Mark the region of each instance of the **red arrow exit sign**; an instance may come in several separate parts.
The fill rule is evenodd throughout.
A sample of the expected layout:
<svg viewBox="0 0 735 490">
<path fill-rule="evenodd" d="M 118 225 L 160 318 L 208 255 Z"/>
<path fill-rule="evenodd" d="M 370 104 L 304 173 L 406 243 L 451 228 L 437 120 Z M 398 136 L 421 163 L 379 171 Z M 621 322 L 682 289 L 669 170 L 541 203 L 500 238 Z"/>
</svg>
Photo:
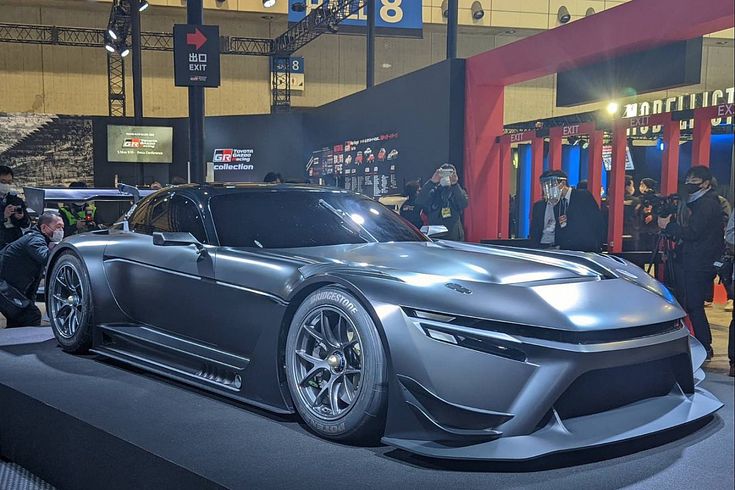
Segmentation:
<svg viewBox="0 0 735 490">
<path fill-rule="evenodd" d="M 220 54 L 219 31 L 218 26 L 179 24 L 174 26 L 174 52 L 175 86 L 193 86 L 216 87 L 220 86 Z"/>
</svg>

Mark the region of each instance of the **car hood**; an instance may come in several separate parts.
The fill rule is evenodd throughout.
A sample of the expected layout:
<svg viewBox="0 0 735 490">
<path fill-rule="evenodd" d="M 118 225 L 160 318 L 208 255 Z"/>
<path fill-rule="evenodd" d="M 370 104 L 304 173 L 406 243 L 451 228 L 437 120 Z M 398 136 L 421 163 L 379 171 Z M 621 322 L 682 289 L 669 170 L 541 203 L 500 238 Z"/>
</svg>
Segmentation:
<svg viewBox="0 0 735 490">
<path fill-rule="evenodd" d="M 521 284 L 565 280 L 590 280 L 599 279 L 602 273 L 592 262 L 587 263 L 583 260 L 533 251 L 500 247 L 491 247 L 451 242 L 442 241 L 438 242 L 403 242 L 358 244 L 289 249 L 288 253 L 312 264 L 330 263 L 365 271 L 379 271 L 410 282 L 418 275 L 428 275 L 457 280 L 497 284 Z"/>
</svg>

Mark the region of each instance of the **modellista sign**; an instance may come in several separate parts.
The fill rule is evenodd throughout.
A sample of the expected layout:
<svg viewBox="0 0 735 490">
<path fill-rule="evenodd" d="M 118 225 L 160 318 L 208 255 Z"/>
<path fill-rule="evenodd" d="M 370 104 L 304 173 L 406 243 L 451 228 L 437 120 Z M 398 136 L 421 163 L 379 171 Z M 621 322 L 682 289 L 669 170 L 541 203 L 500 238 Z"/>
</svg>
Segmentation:
<svg viewBox="0 0 735 490">
<path fill-rule="evenodd" d="M 626 104 L 623 117 L 628 118 L 655 114 L 714 106 L 724 103 L 735 103 L 735 86 L 725 89 L 719 89 L 700 93 L 688 94 L 657 100 L 638 103 Z M 661 126 L 651 126 L 653 127 L 629 128 L 627 134 L 634 135 L 639 134 L 656 133 L 661 131 Z M 693 128 L 694 120 L 680 121 L 681 129 Z M 723 119 L 713 119 L 712 125 L 716 126 L 722 123 Z M 729 117 L 724 121 L 728 124 L 732 123 L 733 118 Z"/>
</svg>

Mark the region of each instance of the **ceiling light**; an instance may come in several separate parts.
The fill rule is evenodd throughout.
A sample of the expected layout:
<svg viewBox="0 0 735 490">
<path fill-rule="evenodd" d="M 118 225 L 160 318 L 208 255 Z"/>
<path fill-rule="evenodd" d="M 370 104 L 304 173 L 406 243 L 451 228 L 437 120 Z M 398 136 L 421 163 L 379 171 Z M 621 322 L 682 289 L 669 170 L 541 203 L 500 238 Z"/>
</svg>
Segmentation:
<svg viewBox="0 0 735 490">
<path fill-rule="evenodd" d="M 384 63 L 380 66 L 384 69 L 388 69 L 392 68 L 392 64 L 388 63 Z"/>
<path fill-rule="evenodd" d="M 142 0 L 139 5 L 139 12 L 143 12 L 145 10 L 149 7 L 149 2 L 146 0 Z"/>
<path fill-rule="evenodd" d="M 587 149 L 589 146 L 589 140 L 585 140 L 582 145 L 583 150 L 584 149 Z"/>
<path fill-rule="evenodd" d="M 125 57 L 129 55 L 130 51 L 127 47 L 123 47 L 120 52 L 120 56 L 124 58 Z"/>
<path fill-rule="evenodd" d="M 115 33 L 113 29 L 108 29 L 108 31 L 107 31 L 109 35 L 112 40 L 117 40 L 118 38 L 117 34 Z"/>
<path fill-rule="evenodd" d="M 567 8 L 567 7 L 562 5 L 559 9 L 557 15 L 558 20 L 561 24 L 565 24 L 569 22 L 571 20 L 571 16 Z"/>
<path fill-rule="evenodd" d="M 108 52 L 113 53 L 115 52 L 115 48 L 111 45 L 109 44 L 105 44 L 105 48 Z"/>
<path fill-rule="evenodd" d="M 479 20 L 483 18 L 485 14 L 482 5 L 479 1 L 474 1 L 471 6 L 471 10 L 472 16 L 474 20 Z"/>
<path fill-rule="evenodd" d="M 606 108 L 607 112 L 612 115 L 616 114 L 618 112 L 619 108 L 619 104 L 614 101 L 610 101 L 612 102 L 609 102 Z"/>
<path fill-rule="evenodd" d="M 263 0 L 262 3 L 264 8 L 269 8 L 273 7 L 276 3 L 276 0 Z"/>
<path fill-rule="evenodd" d="M 291 9 L 292 11 L 297 12 L 303 12 L 306 10 L 306 6 L 304 2 L 298 1 L 293 3 L 292 2 Z"/>
</svg>

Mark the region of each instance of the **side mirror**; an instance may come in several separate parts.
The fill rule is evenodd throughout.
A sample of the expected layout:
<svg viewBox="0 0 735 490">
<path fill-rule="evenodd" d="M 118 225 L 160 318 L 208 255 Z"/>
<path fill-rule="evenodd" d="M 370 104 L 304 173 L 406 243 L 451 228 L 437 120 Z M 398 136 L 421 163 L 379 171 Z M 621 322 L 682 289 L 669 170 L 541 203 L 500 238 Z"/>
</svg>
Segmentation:
<svg viewBox="0 0 735 490">
<path fill-rule="evenodd" d="M 441 225 L 431 225 L 429 226 L 425 226 L 421 227 L 420 231 L 425 235 L 430 238 L 441 238 L 447 234 L 449 230 L 445 226 Z"/>
<path fill-rule="evenodd" d="M 197 240 L 190 232 L 153 232 L 153 244 L 157 246 L 185 246 L 194 245 L 201 256 L 206 252 L 204 245 Z"/>
</svg>

